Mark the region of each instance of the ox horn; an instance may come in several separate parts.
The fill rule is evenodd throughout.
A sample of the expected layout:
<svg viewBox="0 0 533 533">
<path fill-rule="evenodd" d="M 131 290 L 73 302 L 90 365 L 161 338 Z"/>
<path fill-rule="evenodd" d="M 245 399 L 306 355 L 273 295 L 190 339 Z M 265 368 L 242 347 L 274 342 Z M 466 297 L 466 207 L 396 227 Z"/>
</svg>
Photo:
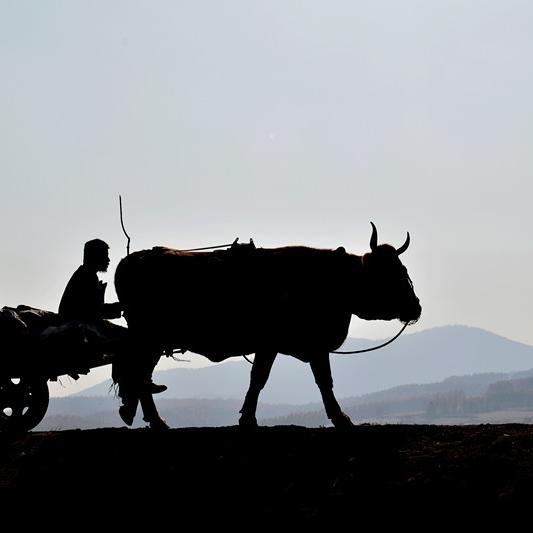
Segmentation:
<svg viewBox="0 0 533 533">
<path fill-rule="evenodd" d="M 409 246 L 410 242 L 410 236 L 408 231 L 407 233 L 407 237 L 405 242 L 401 247 L 397 249 L 397 255 L 401 255 L 402 253 L 406 251 Z"/>
<path fill-rule="evenodd" d="M 377 230 L 373 222 L 370 222 L 372 226 L 372 233 L 370 241 L 370 247 L 373 252 L 377 247 L 378 243 L 378 239 Z"/>
</svg>

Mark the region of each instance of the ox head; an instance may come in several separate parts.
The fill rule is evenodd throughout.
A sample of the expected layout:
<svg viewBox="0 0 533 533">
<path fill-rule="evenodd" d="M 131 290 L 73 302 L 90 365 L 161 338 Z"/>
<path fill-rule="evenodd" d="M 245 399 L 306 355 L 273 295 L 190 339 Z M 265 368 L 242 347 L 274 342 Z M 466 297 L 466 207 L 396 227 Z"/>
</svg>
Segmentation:
<svg viewBox="0 0 533 533">
<path fill-rule="evenodd" d="M 375 226 L 371 221 L 372 229 L 372 235 L 370 241 L 371 252 L 366 254 L 362 258 L 362 283 L 360 287 L 361 303 L 355 314 L 364 319 L 372 320 L 376 319 L 383 320 L 398 319 L 403 322 L 409 324 L 416 322 L 421 314 L 421 308 L 419 300 L 414 291 L 413 284 L 405 267 L 401 262 L 399 256 L 408 249 L 410 241 L 409 232 L 404 244 L 397 249 L 391 245 L 385 244 L 378 245 L 378 234 Z"/>
</svg>

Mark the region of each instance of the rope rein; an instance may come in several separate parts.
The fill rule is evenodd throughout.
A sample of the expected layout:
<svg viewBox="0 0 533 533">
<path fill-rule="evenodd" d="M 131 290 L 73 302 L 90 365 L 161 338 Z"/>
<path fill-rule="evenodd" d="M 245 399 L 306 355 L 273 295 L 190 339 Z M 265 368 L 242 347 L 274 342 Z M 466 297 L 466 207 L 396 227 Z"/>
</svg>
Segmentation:
<svg viewBox="0 0 533 533">
<path fill-rule="evenodd" d="M 408 323 L 405 323 L 401 330 L 392 338 L 386 342 L 374 347 L 369 348 L 365 349 L 349 351 L 333 351 L 330 353 L 341 354 L 359 354 L 379 349 L 384 347 L 391 343 L 399 337 L 407 327 Z"/>
<path fill-rule="evenodd" d="M 365 349 L 349 351 L 335 351 L 329 352 L 336 354 L 360 354 L 372 351 L 377 350 L 386 346 L 391 343 L 399 337 L 403 332 L 409 324 L 407 322 L 401 329 L 394 337 L 387 341 L 377 346 Z M 244 358 L 248 363 L 253 364 L 253 361 L 250 361 L 246 355 L 243 355 Z"/>
</svg>

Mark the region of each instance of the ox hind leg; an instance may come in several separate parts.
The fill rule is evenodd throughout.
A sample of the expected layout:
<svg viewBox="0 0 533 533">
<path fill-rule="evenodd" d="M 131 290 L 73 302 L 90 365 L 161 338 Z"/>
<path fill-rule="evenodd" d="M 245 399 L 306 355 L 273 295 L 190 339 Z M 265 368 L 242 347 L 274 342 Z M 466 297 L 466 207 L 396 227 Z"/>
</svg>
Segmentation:
<svg viewBox="0 0 533 533">
<path fill-rule="evenodd" d="M 239 422 L 240 427 L 257 427 L 256 412 L 259 395 L 261 391 L 264 387 L 269 377 L 272 366 L 278 352 L 270 352 L 266 351 L 256 353 L 252 367 L 250 383 L 248 391 L 245 397 L 244 403 L 240 411 L 241 415 Z"/>
<path fill-rule="evenodd" d="M 317 385 L 318 385 L 323 401 L 327 416 L 332 422 L 335 427 L 344 428 L 353 426 L 349 416 L 342 411 L 333 393 L 333 381 L 331 371 L 329 353 L 315 355 L 311 360 L 310 365 Z"/>
</svg>

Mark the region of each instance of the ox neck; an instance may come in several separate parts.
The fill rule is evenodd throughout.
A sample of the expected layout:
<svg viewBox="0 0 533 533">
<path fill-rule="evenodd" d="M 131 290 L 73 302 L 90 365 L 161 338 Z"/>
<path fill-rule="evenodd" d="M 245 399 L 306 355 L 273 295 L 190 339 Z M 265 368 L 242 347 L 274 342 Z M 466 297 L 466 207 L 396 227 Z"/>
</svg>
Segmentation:
<svg viewBox="0 0 533 533">
<path fill-rule="evenodd" d="M 363 319 L 365 319 L 364 309 L 368 306 L 368 281 L 367 279 L 363 256 L 354 255 L 354 271 L 353 280 L 349 297 L 351 301 L 351 313 Z"/>
</svg>

